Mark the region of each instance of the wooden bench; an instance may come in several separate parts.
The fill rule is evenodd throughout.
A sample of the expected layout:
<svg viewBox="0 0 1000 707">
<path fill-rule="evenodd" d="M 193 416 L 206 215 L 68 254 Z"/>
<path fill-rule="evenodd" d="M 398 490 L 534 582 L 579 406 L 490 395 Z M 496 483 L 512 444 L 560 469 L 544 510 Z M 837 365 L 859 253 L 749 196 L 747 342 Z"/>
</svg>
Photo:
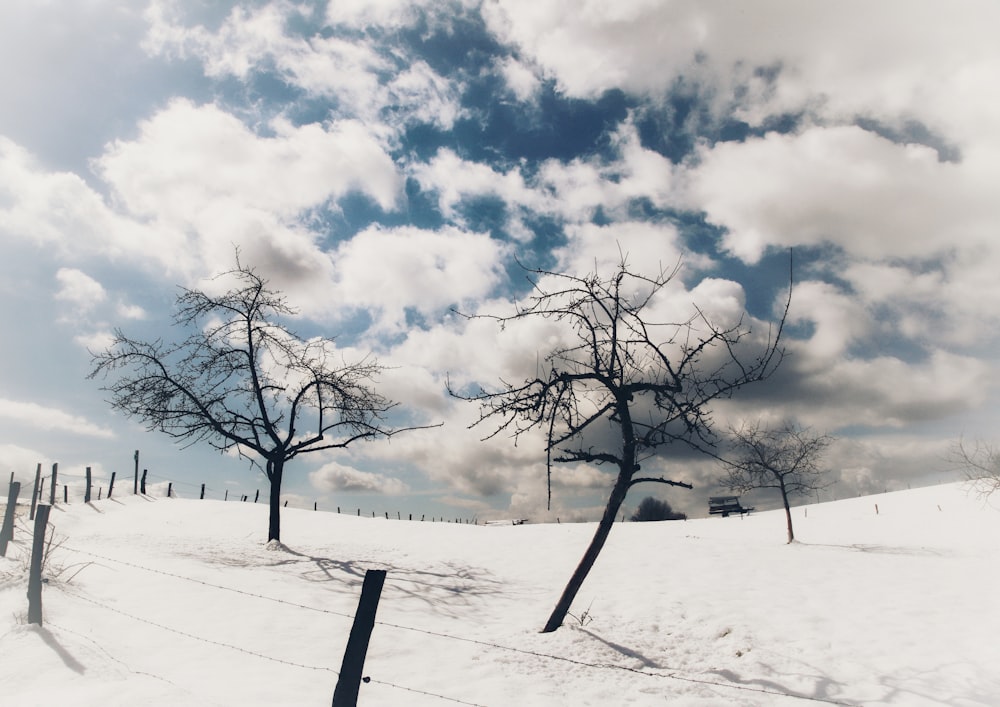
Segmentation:
<svg viewBox="0 0 1000 707">
<path fill-rule="evenodd" d="M 742 506 L 738 496 L 718 496 L 709 498 L 709 514 L 719 514 L 727 518 L 730 514 L 739 513 L 741 517 L 745 514 L 749 514 L 755 508 Z"/>
</svg>

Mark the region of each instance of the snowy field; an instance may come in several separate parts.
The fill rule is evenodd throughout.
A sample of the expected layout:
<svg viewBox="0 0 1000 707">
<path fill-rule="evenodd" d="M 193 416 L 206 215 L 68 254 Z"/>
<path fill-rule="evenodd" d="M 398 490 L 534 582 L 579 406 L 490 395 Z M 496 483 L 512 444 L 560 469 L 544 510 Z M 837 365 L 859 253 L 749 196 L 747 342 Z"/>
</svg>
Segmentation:
<svg viewBox="0 0 1000 707">
<path fill-rule="evenodd" d="M 1000 511 L 966 494 L 961 485 L 944 485 L 793 509 L 799 543 L 786 545 L 783 513 L 770 511 L 745 518 L 618 524 L 565 625 L 552 635 L 538 632 L 595 529 L 593 524 L 478 526 L 376 519 L 288 509 L 283 514 L 284 549 L 266 548 L 266 505 L 129 496 L 52 509 L 56 542 L 44 591 L 44 628 L 26 625 L 27 537 L 23 520 L 0 568 L 0 703 L 14 707 L 33 705 L 329 705 L 366 568 L 388 570 L 361 688 L 360 705 L 806 705 L 1000 705 Z"/>
</svg>

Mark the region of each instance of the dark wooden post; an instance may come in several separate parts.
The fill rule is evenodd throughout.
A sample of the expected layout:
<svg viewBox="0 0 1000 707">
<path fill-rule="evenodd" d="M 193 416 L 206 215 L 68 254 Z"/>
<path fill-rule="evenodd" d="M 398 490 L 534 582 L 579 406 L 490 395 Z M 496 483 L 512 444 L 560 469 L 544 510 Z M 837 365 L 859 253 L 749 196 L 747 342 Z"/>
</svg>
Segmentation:
<svg viewBox="0 0 1000 707">
<path fill-rule="evenodd" d="M 56 497 L 57 479 L 58 463 L 54 463 L 52 469 L 52 473 L 50 481 L 50 505 L 55 505 Z"/>
<path fill-rule="evenodd" d="M 172 482 L 169 482 L 168 485 L 167 493 L 167 497 L 170 498 L 172 494 Z"/>
<path fill-rule="evenodd" d="M 2 527 L 0 527 L 0 557 L 5 557 L 7 548 L 9 541 L 13 539 L 14 519 L 17 499 L 19 495 L 21 486 L 20 482 L 12 481 L 10 484 L 6 510 L 4 516 Z"/>
<path fill-rule="evenodd" d="M 139 450 L 135 450 L 134 455 L 134 495 L 138 494 L 139 488 Z"/>
<path fill-rule="evenodd" d="M 205 496 L 205 483 L 202 483 L 201 486 L 200 496 L 200 500 L 203 500 Z"/>
<path fill-rule="evenodd" d="M 146 495 L 146 484 L 148 472 L 148 469 L 143 469 L 142 476 L 140 482 L 140 492 L 142 495 Z"/>
<path fill-rule="evenodd" d="M 255 498 L 254 503 L 257 503 L 259 499 L 259 489 L 257 489 L 255 494 Z"/>
<path fill-rule="evenodd" d="M 32 496 L 29 520 L 34 520 L 36 508 L 41 486 L 41 463 L 38 463 L 36 470 L 33 492 Z"/>
<path fill-rule="evenodd" d="M 288 501 L 289 500 L 285 500 L 283 506 L 283 507 L 287 507 Z"/>
<path fill-rule="evenodd" d="M 116 476 L 116 472 L 112 472 L 112 473 L 109 485 L 109 490 L 108 499 L 111 499 L 114 485 Z"/>
<path fill-rule="evenodd" d="M 92 474 L 91 467 L 87 466 L 85 472 L 86 482 L 85 495 L 84 499 L 85 503 L 91 503 Z"/>
<path fill-rule="evenodd" d="M 68 486 L 64 484 L 63 486 L 64 490 L 64 504 L 68 504 Z"/>
<path fill-rule="evenodd" d="M 29 574 L 28 593 L 29 606 L 28 611 L 28 623 L 42 625 L 42 598 L 41 594 L 42 584 L 41 574 L 43 561 L 46 532 L 51 505 L 39 505 L 37 511 L 34 526 L 34 532 Z"/>
<path fill-rule="evenodd" d="M 226 501 L 228 500 L 228 489 L 225 490 L 224 501 Z"/>
<path fill-rule="evenodd" d="M 333 707 L 356 707 L 364 664 L 370 638 L 374 625 L 377 608 L 386 575 L 386 570 L 368 570 L 365 575 L 359 604 L 350 633 L 332 703 Z"/>
</svg>

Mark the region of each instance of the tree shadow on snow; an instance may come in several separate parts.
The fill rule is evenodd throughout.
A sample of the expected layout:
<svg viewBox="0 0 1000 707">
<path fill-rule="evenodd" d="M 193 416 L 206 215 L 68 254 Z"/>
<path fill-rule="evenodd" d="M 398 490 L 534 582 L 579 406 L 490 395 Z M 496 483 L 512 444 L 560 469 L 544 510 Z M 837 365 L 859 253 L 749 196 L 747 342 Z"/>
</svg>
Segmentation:
<svg viewBox="0 0 1000 707">
<path fill-rule="evenodd" d="M 938 666 L 934 671 L 906 670 L 883 676 L 878 681 L 887 691 L 878 701 L 887 704 L 905 704 L 917 701 L 928 704 L 945 704 L 946 698 L 953 704 L 980 704 L 984 705 L 997 704 L 997 698 L 1000 681 L 985 673 L 978 675 L 974 680 L 970 674 L 980 672 L 962 661 Z"/>
<path fill-rule="evenodd" d="M 474 598 L 499 594 L 504 585 L 492 576 L 489 570 L 451 563 L 429 567 L 415 568 L 378 560 L 365 560 L 339 559 L 302 552 L 280 543 L 272 543 L 267 546 L 266 554 L 240 558 L 239 562 L 229 561 L 216 555 L 200 556 L 203 561 L 209 559 L 226 564 L 238 564 L 245 567 L 252 565 L 273 568 L 288 568 L 297 572 L 301 578 L 309 582 L 332 582 L 360 588 L 367 570 L 376 569 L 388 571 L 383 595 L 390 597 L 397 596 L 415 600 L 432 608 L 439 613 L 449 614 L 447 606 L 469 605 Z"/>
<path fill-rule="evenodd" d="M 735 671 L 728 669 L 714 669 L 705 672 L 717 675 L 734 684 L 759 688 L 763 690 L 806 700 L 817 700 L 839 704 L 845 704 L 842 691 L 844 685 L 812 667 L 815 672 L 811 674 L 786 672 L 787 677 L 794 677 L 814 683 L 811 693 L 795 689 L 776 680 L 760 677 L 751 678 L 742 676 Z"/>
<path fill-rule="evenodd" d="M 854 543 L 856 544 L 844 545 L 796 542 L 796 544 L 807 547 L 827 548 L 841 550 L 847 550 L 865 553 L 916 556 L 945 556 L 949 554 L 941 550 L 927 547 L 910 547 Z"/>
</svg>

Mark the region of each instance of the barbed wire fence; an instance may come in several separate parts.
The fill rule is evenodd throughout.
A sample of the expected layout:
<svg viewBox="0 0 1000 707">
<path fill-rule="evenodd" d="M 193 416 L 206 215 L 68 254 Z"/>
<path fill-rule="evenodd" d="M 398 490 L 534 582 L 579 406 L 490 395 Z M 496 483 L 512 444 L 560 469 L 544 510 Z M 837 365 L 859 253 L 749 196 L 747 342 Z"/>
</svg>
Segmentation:
<svg viewBox="0 0 1000 707">
<path fill-rule="evenodd" d="M 38 476 L 38 485 L 32 493 L 32 484 L 22 484 L 22 499 L 26 495 L 29 503 L 33 497 L 39 504 L 48 500 L 54 505 L 90 502 L 133 494 L 133 483 L 140 496 L 252 503 L 267 503 L 267 488 L 227 487 L 223 488 L 183 481 L 176 481 L 169 477 L 152 473 L 146 469 L 134 480 L 132 476 L 122 477 L 113 474 L 111 478 L 68 472 L 61 469 L 56 473 Z M 437 522 L 476 525 L 483 524 L 478 517 L 451 517 L 443 515 L 350 507 L 334 506 L 323 508 L 314 500 L 312 510 L 364 517 L 426 522 Z M 292 508 L 308 511 L 308 505 L 294 504 Z M 52 488 L 52 476 L 56 477 L 56 488 Z M 282 507 L 289 507 L 289 501 L 285 500 Z"/>
<path fill-rule="evenodd" d="M 839 705 L 851 704 L 832 699 L 795 693 L 686 674 L 682 670 L 666 667 L 659 670 L 640 669 L 615 663 L 598 663 L 514 646 L 376 619 L 375 625 L 389 630 L 416 633 L 435 639 L 527 656 L 533 659 L 566 663 L 588 670 L 616 671 L 632 673 L 653 680 L 674 681 L 700 685 L 711 689 L 755 693 L 777 697 L 794 698 L 802 701 Z M 230 592 L 257 600 L 275 603 L 298 610 L 309 611 L 353 621 L 354 615 L 220 584 L 117 558 L 66 544 L 64 537 L 55 546 L 58 552 L 74 553 L 100 561 L 197 585 L 207 590 Z M 283 659 L 203 636 L 131 613 L 71 588 L 71 578 L 51 585 L 66 596 L 120 616 L 128 620 L 223 649 L 229 650 L 290 667 L 339 675 L 333 668 Z M 435 698 L 441 701 L 483 707 L 487 706 L 454 697 L 380 678 L 366 680 L 374 684 Z M 59 479 L 87 480 L 85 475 L 60 473 Z M 18 544 L 32 543 L 23 539 L 32 533 L 22 526 Z"/>
<path fill-rule="evenodd" d="M 731 682 L 686 674 L 683 670 L 667 667 L 657 670 L 641 669 L 615 663 L 595 662 L 528 649 L 389 621 L 375 620 L 375 625 L 384 629 L 410 632 L 436 639 L 521 655 L 535 659 L 563 663 L 590 670 L 625 672 L 653 680 L 674 681 L 737 693 L 751 693 L 773 697 L 792 698 L 806 702 L 839 705 L 850 707 L 852 703 L 826 698 Z M 296 609 L 352 620 L 353 614 L 301 603 L 187 576 L 181 574 L 120 559 L 63 544 L 59 549 L 130 568 L 195 584 L 208 589 L 227 592 Z M 65 593 L 99 607 L 152 626 L 210 644 L 291 666 L 315 671 L 338 672 L 329 667 L 308 665 L 274 657 L 210 639 L 206 639 L 126 612 L 60 587 Z M 404 685 L 382 678 L 369 677 L 370 683 L 436 698 L 443 701 L 480 707 L 487 707 L 477 703 L 419 688 Z"/>
</svg>

